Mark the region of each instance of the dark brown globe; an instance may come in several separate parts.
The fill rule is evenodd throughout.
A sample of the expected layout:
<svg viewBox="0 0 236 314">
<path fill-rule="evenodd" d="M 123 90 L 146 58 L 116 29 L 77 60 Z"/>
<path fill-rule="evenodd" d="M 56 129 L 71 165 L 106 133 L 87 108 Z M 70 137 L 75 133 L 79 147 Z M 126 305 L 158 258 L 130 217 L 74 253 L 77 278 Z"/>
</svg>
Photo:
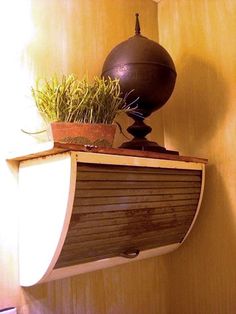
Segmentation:
<svg viewBox="0 0 236 314">
<path fill-rule="evenodd" d="M 172 94 L 175 85 L 176 77 L 176 73 L 175 66 L 171 57 L 167 51 L 159 44 L 141 35 L 138 17 L 136 13 L 136 20 L 135 35 L 127 40 L 117 45 L 108 55 L 104 63 L 102 71 L 102 76 L 105 77 L 118 78 L 120 82 L 122 92 L 125 94 L 133 91 L 129 95 L 128 101 L 131 102 L 138 99 L 133 106 L 138 106 L 137 111 L 142 115 L 143 119 L 163 106 Z M 132 126 L 127 130 L 134 136 L 144 138 L 150 131 L 150 127 L 146 128 L 146 134 L 135 134 L 137 129 L 143 126 L 143 131 L 146 125 L 140 122 L 140 118 L 137 118 L 133 113 L 132 117 L 135 121 L 139 120 L 133 127 L 136 131 L 132 131 Z M 144 149 L 142 146 L 140 149 Z"/>
<path fill-rule="evenodd" d="M 139 110 L 143 113 L 145 117 L 149 115 L 154 111 L 158 109 L 164 105 L 172 94 L 175 85 L 176 73 L 174 64 L 168 52 L 159 44 L 140 35 L 136 35 L 119 44 L 110 52 L 105 61 L 102 71 L 102 76 L 114 78 L 119 78 L 121 87 L 123 93 L 127 93 L 132 90 L 135 90 L 129 95 L 134 99 L 139 98 L 138 102 Z"/>
</svg>

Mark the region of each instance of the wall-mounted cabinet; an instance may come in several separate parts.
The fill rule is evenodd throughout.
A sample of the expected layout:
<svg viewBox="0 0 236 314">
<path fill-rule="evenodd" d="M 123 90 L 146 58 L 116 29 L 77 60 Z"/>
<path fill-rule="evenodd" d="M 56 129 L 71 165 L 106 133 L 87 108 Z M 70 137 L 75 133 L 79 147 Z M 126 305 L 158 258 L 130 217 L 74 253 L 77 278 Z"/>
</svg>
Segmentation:
<svg viewBox="0 0 236 314">
<path fill-rule="evenodd" d="M 72 145 L 58 145 L 49 150 L 15 158 L 19 161 L 20 221 L 19 256 L 20 282 L 22 286 L 28 286 L 42 282 L 61 278 L 120 264 L 169 252 L 179 247 L 183 242 L 191 229 L 196 218 L 200 206 L 204 184 L 204 170 L 206 160 L 201 159 L 115 149 L 95 149 L 91 151 L 81 151 L 79 147 Z M 139 156 L 130 156 L 134 154 Z"/>
</svg>

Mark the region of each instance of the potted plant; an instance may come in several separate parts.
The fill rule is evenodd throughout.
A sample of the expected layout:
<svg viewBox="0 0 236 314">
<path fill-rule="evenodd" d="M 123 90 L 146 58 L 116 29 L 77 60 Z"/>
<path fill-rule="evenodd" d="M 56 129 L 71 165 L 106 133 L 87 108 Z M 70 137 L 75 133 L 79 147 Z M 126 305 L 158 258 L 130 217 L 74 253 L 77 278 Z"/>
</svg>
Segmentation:
<svg viewBox="0 0 236 314">
<path fill-rule="evenodd" d="M 118 79 L 104 78 L 95 77 L 91 84 L 87 78 L 79 79 L 75 75 L 71 74 L 58 79 L 55 75 L 49 79 L 37 80 L 36 86 L 32 88 L 32 94 L 39 112 L 43 118 L 50 126 L 54 142 L 55 141 L 85 145 L 103 146 L 107 147 L 112 146 L 116 128 L 115 119 L 120 112 L 130 112 L 135 110 L 134 103 L 127 104 L 127 95 L 122 96 Z"/>
</svg>

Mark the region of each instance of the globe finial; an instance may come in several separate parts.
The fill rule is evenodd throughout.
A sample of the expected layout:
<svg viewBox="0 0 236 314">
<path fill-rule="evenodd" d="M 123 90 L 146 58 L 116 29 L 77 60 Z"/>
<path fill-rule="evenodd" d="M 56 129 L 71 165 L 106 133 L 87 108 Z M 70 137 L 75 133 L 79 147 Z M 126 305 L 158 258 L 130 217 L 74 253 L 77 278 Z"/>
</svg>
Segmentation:
<svg viewBox="0 0 236 314">
<path fill-rule="evenodd" d="M 139 35 L 141 32 L 139 31 L 141 31 L 140 27 L 139 18 L 139 13 L 134 14 L 136 15 L 135 31 L 135 35 Z"/>
</svg>

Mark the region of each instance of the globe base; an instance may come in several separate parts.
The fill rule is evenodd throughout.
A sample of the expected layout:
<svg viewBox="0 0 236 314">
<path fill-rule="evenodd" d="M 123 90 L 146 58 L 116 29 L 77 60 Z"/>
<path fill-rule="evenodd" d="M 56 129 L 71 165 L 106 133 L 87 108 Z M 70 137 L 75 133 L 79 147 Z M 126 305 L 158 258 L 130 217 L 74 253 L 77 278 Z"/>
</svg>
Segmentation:
<svg viewBox="0 0 236 314">
<path fill-rule="evenodd" d="M 157 143 L 152 141 L 147 140 L 146 135 L 150 133 L 152 130 L 152 128 L 144 123 L 144 119 L 136 116 L 131 116 L 134 120 L 133 124 L 127 128 L 127 131 L 134 137 L 131 141 L 125 142 L 119 147 L 122 148 L 133 149 L 135 150 L 150 151 L 167 154 L 173 154 L 178 155 L 180 154 L 176 151 L 168 150 L 164 147 L 161 146 Z"/>
<path fill-rule="evenodd" d="M 136 138 L 138 137 L 134 138 L 131 141 L 125 142 L 120 146 L 120 148 L 131 149 L 135 150 L 148 151 L 156 152 L 160 153 L 169 154 L 179 155 L 179 152 L 177 151 L 168 150 L 164 147 L 155 142 L 147 140 L 146 138 Z"/>
</svg>

